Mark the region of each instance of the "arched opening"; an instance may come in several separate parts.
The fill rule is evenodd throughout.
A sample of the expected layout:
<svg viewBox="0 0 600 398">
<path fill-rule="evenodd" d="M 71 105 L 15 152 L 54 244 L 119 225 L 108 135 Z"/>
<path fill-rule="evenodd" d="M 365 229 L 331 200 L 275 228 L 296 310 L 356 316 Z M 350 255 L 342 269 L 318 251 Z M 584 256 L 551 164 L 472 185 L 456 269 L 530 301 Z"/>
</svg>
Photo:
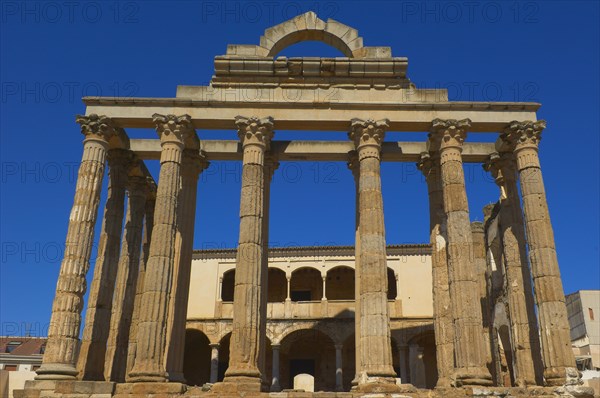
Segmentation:
<svg viewBox="0 0 600 398">
<path fill-rule="evenodd" d="M 321 300 L 323 293 L 323 288 L 321 272 L 313 268 L 305 267 L 295 270 L 292 274 L 290 284 L 290 295 L 292 301 L 312 301 Z"/>
<path fill-rule="evenodd" d="M 267 298 L 268 302 L 284 302 L 286 298 L 287 294 L 287 281 L 285 272 L 283 270 L 276 268 L 268 268 L 268 293 Z"/>
<path fill-rule="evenodd" d="M 234 297 L 235 273 L 235 269 L 231 269 L 233 270 L 226 271 L 223 275 L 221 291 L 221 300 L 223 301 L 232 302 Z"/>
<path fill-rule="evenodd" d="M 326 295 L 328 300 L 354 300 L 355 294 L 355 272 L 353 268 L 346 266 L 337 266 L 327 272 L 326 283 Z"/>
<path fill-rule="evenodd" d="M 387 269 L 388 291 L 388 300 L 395 300 L 397 297 L 397 287 L 395 274 L 394 270 L 388 267 Z"/>
<path fill-rule="evenodd" d="M 414 337 L 409 343 L 409 373 L 410 383 L 419 388 L 433 389 L 437 383 L 438 378 L 436 356 L 436 350 L 434 334 L 431 332 L 427 332 Z"/>
<path fill-rule="evenodd" d="M 343 56 L 352 58 L 353 56 L 352 51 L 344 41 L 337 36 L 321 29 L 315 29 L 313 30 L 298 30 L 280 38 L 271 48 L 268 55 L 270 57 L 275 57 L 282 51 L 288 47 L 301 42 L 309 41 L 313 41 L 325 43 L 341 52 Z"/>
<path fill-rule="evenodd" d="M 288 46 L 280 51 L 276 56 L 277 57 L 284 56 L 289 58 L 296 57 L 306 57 L 309 55 L 313 57 L 329 58 L 342 57 L 346 56 L 340 51 L 334 47 L 320 41 L 311 41 L 302 41 Z"/>
<path fill-rule="evenodd" d="M 294 377 L 302 373 L 314 376 L 314 391 L 335 391 L 335 385 L 336 368 L 335 355 L 335 349 L 334 344 L 330 337 L 318 330 L 312 329 L 304 329 L 293 332 L 285 337 L 281 343 L 281 358 L 280 365 L 281 387 L 284 389 L 290 389 L 294 387 Z"/>
<path fill-rule="evenodd" d="M 185 340 L 184 363 L 183 368 L 185 380 L 188 385 L 200 386 L 208 382 L 210 378 L 210 369 L 211 353 L 210 342 L 207 336 L 202 332 L 198 330 L 188 329 L 186 332 Z"/>
</svg>

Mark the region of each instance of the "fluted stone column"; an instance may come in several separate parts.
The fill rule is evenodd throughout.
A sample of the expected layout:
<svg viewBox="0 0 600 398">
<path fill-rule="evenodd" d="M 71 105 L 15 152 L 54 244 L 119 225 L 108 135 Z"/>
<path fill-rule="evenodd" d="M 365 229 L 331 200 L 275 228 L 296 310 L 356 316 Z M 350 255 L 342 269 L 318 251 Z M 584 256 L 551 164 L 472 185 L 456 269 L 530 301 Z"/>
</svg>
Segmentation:
<svg viewBox="0 0 600 398">
<path fill-rule="evenodd" d="M 94 269 L 94 276 L 91 284 L 80 351 L 77 366 L 79 373 L 78 377 L 82 380 L 104 380 L 104 370 L 106 347 L 110 327 L 114 289 L 120 253 L 120 246 L 124 213 L 124 203 L 128 169 L 131 163 L 133 154 L 129 150 L 113 149 L 108 152 L 109 179 L 108 190 L 103 221 L 98 246 L 98 253 Z"/>
<path fill-rule="evenodd" d="M 168 306 L 175 256 L 175 238 L 177 226 L 177 208 L 180 183 L 180 173 L 184 144 L 195 132 L 188 115 L 179 116 L 171 115 L 164 116 L 155 114 L 153 118 L 161 143 L 160 170 L 155 212 L 149 257 L 146 268 L 136 341 L 136 353 L 133 367 L 128 376 L 129 382 L 163 382 L 167 380 L 165 353 Z"/>
<path fill-rule="evenodd" d="M 276 170 L 278 169 L 279 163 L 275 157 L 269 153 L 265 153 L 265 158 L 263 170 L 263 211 L 262 234 L 262 249 L 261 264 L 262 270 L 261 279 L 261 300 L 260 307 L 266 310 L 261 312 L 262 319 L 260 321 L 259 340 L 266 343 L 260 345 L 259 360 L 259 369 L 262 378 L 263 390 L 269 390 L 273 381 L 267 379 L 266 366 L 266 344 L 267 338 L 266 334 L 268 295 L 268 285 L 269 239 L 270 192 L 272 179 Z"/>
<path fill-rule="evenodd" d="M 109 118 L 103 115 L 77 116 L 77 122 L 81 124 L 81 130 L 84 136 L 83 155 L 79 169 L 73 205 L 70 215 L 64 255 L 59 274 L 48 333 L 48 339 L 42 365 L 37 371 L 36 379 L 74 379 L 78 373 L 75 366 L 83 303 L 83 296 L 86 290 L 86 275 L 90 266 L 90 258 L 94 237 L 94 226 L 96 221 L 107 153 L 109 146 L 108 141 L 118 134 L 118 130 Z"/>
<path fill-rule="evenodd" d="M 505 273 L 512 347 L 510 347 L 514 364 L 516 386 L 536 385 L 536 366 L 540 364 L 539 351 L 535 350 L 536 340 L 539 341 L 537 323 L 535 315 L 530 271 L 528 265 L 522 214 L 516 179 L 516 171 L 512 154 L 508 153 L 501 155 L 494 153 L 484 165 L 485 169 L 490 171 L 500 189 L 500 202 L 499 223 L 500 237 L 502 245 Z M 533 354 L 537 351 L 538 355 Z"/>
<path fill-rule="evenodd" d="M 355 312 L 354 316 L 355 324 L 355 375 L 351 385 L 354 387 L 358 386 L 359 380 L 362 373 L 361 352 L 358 348 L 361 327 L 360 326 L 360 273 L 360 233 L 359 229 L 360 221 L 360 215 L 359 172 L 360 164 L 356 150 L 354 150 L 349 153 L 348 163 L 347 164 L 353 175 L 355 183 Z"/>
<path fill-rule="evenodd" d="M 421 159 L 417 166 L 425 176 L 428 188 L 430 223 L 430 240 L 432 248 L 433 311 L 438 379 L 437 386 L 446 387 L 450 386 L 454 368 L 454 332 L 452 312 L 452 302 L 450 298 L 447 256 L 446 215 L 444 209 L 442 185 L 439 157 L 425 152 L 421 154 Z"/>
<path fill-rule="evenodd" d="M 143 292 L 146 266 L 148 261 L 154 218 L 156 198 L 156 185 L 152 177 L 147 177 L 146 182 L 148 186 L 148 192 L 145 204 L 145 209 L 142 244 L 142 248 L 140 258 L 138 276 L 136 284 L 135 293 L 134 304 L 129 335 L 129 341 L 126 374 L 127 376 L 133 367 L 136 352 L 137 342 L 137 332 L 138 328 L 141 303 Z"/>
<path fill-rule="evenodd" d="M 243 149 L 242 186 L 241 190 L 239 242 L 236 261 L 233 320 L 234 327 L 231 335 L 230 362 L 223 382 L 235 384 L 237 389 L 259 391 L 261 387 L 261 375 L 259 367 L 260 346 L 266 343 L 261 338 L 266 309 L 262 294 L 263 273 L 268 271 L 264 267 L 263 257 L 264 243 L 263 229 L 264 195 L 264 169 L 265 153 L 273 136 L 273 122 L 271 118 L 259 119 L 255 117 L 249 118 L 238 116 L 235 121 Z"/>
<path fill-rule="evenodd" d="M 383 392 L 388 386 L 390 391 L 395 391 L 395 374 L 392 364 L 391 339 L 387 298 L 387 264 L 384 219 L 380 172 L 380 149 L 388 123 L 387 119 L 380 121 L 353 119 L 349 136 L 353 140 L 358 153 L 359 163 L 360 255 L 359 269 L 360 287 L 360 336 L 357 340 L 357 348 L 360 352 L 362 368 L 358 388 L 366 391 L 374 387 Z"/>
<path fill-rule="evenodd" d="M 491 376 L 486 367 L 486 351 L 482 330 L 482 311 L 479 299 L 479 287 L 475 275 L 472 238 L 461 153 L 466 131 L 470 125 L 470 120 L 445 120 L 435 119 L 432 124 L 429 143 L 431 151 L 439 150 L 443 194 L 444 210 L 446 214 L 448 242 L 447 246 L 450 294 L 454 327 L 454 346 L 455 368 L 453 379 L 454 385 L 491 385 Z"/>
<path fill-rule="evenodd" d="M 128 202 L 120 260 L 118 266 L 108 341 L 106 350 L 105 371 L 105 380 L 124 382 L 127 369 L 127 360 L 129 344 L 129 337 L 138 277 L 146 200 L 148 189 L 146 176 L 129 176 L 127 185 L 128 191 Z"/>
<path fill-rule="evenodd" d="M 183 366 L 185 343 L 186 319 L 187 315 L 191 269 L 193 250 L 193 244 L 196 208 L 197 204 L 197 185 L 199 174 L 209 165 L 204 156 L 200 155 L 199 149 L 185 149 L 183 153 L 181 173 L 181 189 L 179 193 L 177 221 L 178 229 L 176 237 L 174 272 L 169 303 L 169 320 L 167 332 L 167 369 L 170 381 L 184 382 Z"/>
<path fill-rule="evenodd" d="M 527 239 L 529 247 L 529 257 L 535 290 L 535 294 L 538 310 L 542 355 L 544 363 L 544 376 L 548 384 L 552 386 L 561 385 L 573 378 L 579 378 L 575 366 L 575 359 L 571 346 L 570 331 L 563 288 L 556 254 L 553 230 L 550 219 L 538 154 L 538 147 L 542 131 L 546 125 L 545 121 L 530 122 L 532 121 L 518 122 L 511 122 L 500 137 L 505 149 L 514 153 L 520 182 Z"/>
</svg>

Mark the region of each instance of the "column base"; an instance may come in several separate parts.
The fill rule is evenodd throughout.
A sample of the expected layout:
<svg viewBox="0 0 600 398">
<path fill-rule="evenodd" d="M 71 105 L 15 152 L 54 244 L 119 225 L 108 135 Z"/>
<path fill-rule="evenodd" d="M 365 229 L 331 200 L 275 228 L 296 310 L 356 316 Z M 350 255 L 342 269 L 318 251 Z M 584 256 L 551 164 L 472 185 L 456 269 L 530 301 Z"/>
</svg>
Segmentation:
<svg viewBox="0 0 600 398">
<path fill-rule="evenodd" d="M 168 382 L 168 374 L 165 372 L 131 372 L 126 378 L 126 383 L 143 383 L 147 382 L 154 383 L 164 383 Z"/>
<path fill-rule="evenodd" d="M 487 370 L 475 368 L 470 369 L 459 370 L 454 373 L 452 384 L 454 387 L 469 386 L 492 386 L 493 382 L 491 376 Z"/>
<path fill-rule="evenodd" d="M 555 368 L 548 368 L 544 370 L 544 378 L 548 386 L 552 386 L 557 387 L 567 385 L 571 385 L 580 384 L 581 376 L 580 372 L 576 368 L 568 367 L 559 367 Z"/>
<path fill-rule="evenodd" d="M 260 378 L 244 376 L 226 376 L 222 383 L 220 382 L 213 385 L 211 389 L 211 393 L 226 394 L 232 394 L 246 392 L 261 392 L 262 388 L 262 382 Z"/>
<path fill-rule="evenodd" d="M 37 375 L 35 376 L 35 380 L 75 380 L 79 372 L 74 365 L 58 363 L 46 363 L 36 370 Z"/>
<path fill-rule="evenodd" d="M 359 380 L 358 384 L 352 388 L 352 391 L 363 393 L 392 393 L 404 391 L 402 387 L 396 383 L 396 378 L 392 377 L 385 377 L 369 376 L 363 375 Z"/>
</svg>

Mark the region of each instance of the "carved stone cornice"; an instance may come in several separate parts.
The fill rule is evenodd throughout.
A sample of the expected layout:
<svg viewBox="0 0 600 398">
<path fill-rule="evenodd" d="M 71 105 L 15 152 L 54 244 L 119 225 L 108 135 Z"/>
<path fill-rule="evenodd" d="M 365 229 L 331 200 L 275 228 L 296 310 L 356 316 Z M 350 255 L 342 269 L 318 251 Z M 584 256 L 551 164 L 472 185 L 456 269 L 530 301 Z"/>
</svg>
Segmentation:
<svg viewBox="0 0 600 398">
<path fill-rule="evenodd" d="M 546 121 L 542 120 L 537 121 L 513 121 L 501 132 L 500 137 L 499 144 L 501 144 L 499 150 L 504 151 L 513 151 L 528 148 L 532 148 L 537 149 L 538 145 L 541 140 L 541 134 L 546 126 Z"/>
<path fill-rule="evenodd" d="M 98 140 L 107 143 L 113 143 L 113 147 L 125 147 L 128 141 L 127 136 L 122 128 L 118 127 L 112 119 L 103 115 L 92 114 L 88 115 L 76 115 L 76 121 L 81 127 L 81 132 L 87 139 Z"/>
<path fill-rule="evenodd" d="M 471 127 L 471 119 L 461 119 L 463 120 L 449 119 L 444 120 L 437 118 L 432 121 L 429 136 L 428 134 L 430 150 L 443 150 L 449 148 L 456 148 L 461 149 L 467 134 L 467 130 Z"/>
<path fill-rule="evenodd" d="M 384 119 L 376 121 L 372 119 L 363 120 L 354 117 L 351 121 L 351 128 L 348 134 L 349 138 L 353 141 L 357 150 L 367 146 L 375 146 L 380 149 L 385 136 L 385 132 L 389 127 L 389 119 Z"/>
<path fill-rule="evenodd" d="M 260 119 L 254 116 L 251 117 L 237 116 L 235 118 L 235 124 L 238 129 L 238 136 L 243 146 L 250 145 L 255 145 L 260 146 L 267 150 L 269 149 L 271 141 L 274 135 L 273 129 L 274 125 L 272 117 L 267 117 Z"/>
<path fill-rule="evenodd" d="M 162 145 L 169 143 L 175 144 L 181 147 L 185 146 L 190 147 L 194 147 L 194 141 L 197 141 L 197 137 L 189 115 L 182 115 L 178 116 L 171 114 L 167 115 L 153 114 L 152 119 L 154 123 Z"/>
</svg>

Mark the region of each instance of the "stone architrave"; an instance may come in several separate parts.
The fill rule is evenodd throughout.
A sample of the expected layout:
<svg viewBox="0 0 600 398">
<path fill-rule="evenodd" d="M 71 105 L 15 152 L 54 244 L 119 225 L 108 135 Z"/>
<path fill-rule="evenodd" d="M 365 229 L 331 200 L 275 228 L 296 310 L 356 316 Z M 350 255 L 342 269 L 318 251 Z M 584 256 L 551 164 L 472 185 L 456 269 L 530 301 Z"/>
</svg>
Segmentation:
<svg viewBox="0 0 600 398">
<path fill-rule="evenodd" d="M 515 368 L 515 384 L 522 387 L 536 384 L 536 367 L 540 366 L 539 350 L 535 350 L 539 336 L 535 314 L 531 276 L 528 264 L 522 213 L 516 179 L 516 172 L 513 155 L 509 153 L 501 155 L 494 153 L 483 166 L 488 171 L 490 171 L 500 189 L 499 229 L 502 246 L 505 274 L 512 345 L 511 350 Z"/>
<path fill-rule="evenodd" d="M 82 160 L 79 168 L 73 206 L 71 210 L 63 260 L 61 264 L 52 310 L 47 343 L 42 365 L 37 371 L 36 379 L 43 380 L 75 379 L 78 373 L 75 366 L 77 354 L 84 294 L 86 290 L 86 276 L 90 266 L 90 259 L 94 237 L 94 227 L 96 222 L 106 159 L 110 141 L 118 135 L 118 129 L 109 118 L 93 114 L 88 116 L 78 116 L 77 121 L 80 125 L 84 139 Z"/>
<path fill-rule="evenodd" d="M 128 194 L 128 202 L 121 253 L 117 272 L 113 306 L 106 352 L 105 369 L 105 380 L 109 381 L 124 382 L 127 370 L 127 362 L 129 343 L 129 334 L 130 330 L 140 263 L 140 253 L 142 241 L 143 226 L 148 188 L 146 176 L 136 175 L 130 175 L 127 182 Z"/>
<path fill-rule="evenodd" d="M 396 376 L 392 364 L 391 337 L 387 296 L 387 262 L 383 206 L 380 171 L 380 156 L 381 146 L 388 124 L 387 119 L 377 121 L 352 119 L 349 137 L 356 147 L 359 163 L 359 176 L 360 256 L 359 265 L 360 291 L 360 335 L 356 343 L 356 349 L 360 351 L 361 372 L 357 389 L 366 391 L 373 389 L 394 391 Z"/>
<path fill-rule="evenodd" d="M 166 337 L 166 327 L 168 320 L 168 305 L 175 258 L 175 241 L 177 225 L 177 207 L 180 184 L 180 170 L 185 144 L 195 133 L 190 116 L 161 115 L 155 114 L 153 118 L 162 146 L 159 178 L 149 256 L 144 278 L 136 340 L 136 350 L 134 364 L 126 379 L 130 382 L 165 382 L 168 378 L 166 370 L 165 350 L 167 342 Z"/>
<path fill-rule="evenodd" d="M 148 193 L 145 205 L 144 221 L 142 243 L 138 275 L 135 291 L 134 305 L 133 309 L 130 329 L 129 334 L 129 339 L 126 375 L 130 372 L 133 367 L 135 358 L 138 326 L 141 302 L 143 290 L 146 266 L 149 257 L 149 253 L 155 209 L 156 197 L 156 184 L 152 178 L 148 176 L 146 180 L 148 187 Z"/>
<path fill-rule="evenodd" d="M 432 247 L 432 268 L 434 325 L 438 379 L 437 385 L 441 387 L 449 387 L 454 370 L 454 332 L 452 312 L 452 302 L 450 298 L 447 256 L 446 215 L 444 210 L 440 163 L 439 157 L 433 156 L 427 152 L 423 152 L 417 166 L 425 176 L 428 188 L 430 223 L 430 240 Z"/>
<path fill-rule="evenodd" d="M 235 121 L 243 150 L 242 182 L 240 208 L 240 228 L 236 264 L 233 317 L 233 328 L 231 339 L 229 366 L 225 375 L 224 384 L 233 383 L 238 390 L 260 391 L 262 383 L 259 362 L 261 345 L 267 343 L 261 339 L 261 331 L 265 327 L 260 323 L 265 321 L 266 306 L 261 292 L 264 272 L 263 252 L 264 248 L 263 223 L 264 201 L 265 153 L 268 149 L 273 135 L 273 120 L 269 117 L 261 119 L 254 117 L 249 118 L 238 116 Z"/>
<path fill-rule="evenodd" d="M 479 287 L 475 275 L 472 238 L 461 153 L 466 131 L 470 126 L 470 120 L 448 120 L 434 119 L 429 137 L 430 152 L 439 150 L 444 209 L 446 215 L 447 235 L 448 241 L 447 245 L 450 295 L 452 306 L 454 329 L 454 345 L 455 371 L 453 377 L 453 385 L 488 385 L 492 383 L 490 374 L 486 366 L 486 351 L 482 329 L 482 311 L 479 299 Z"/>
<path fill-rule="evenodd" d="M 98 253 L 94 269 L 94 274 L 90 289 L 81 345 L 77 365 L 79 372 L 78 377 L 82 380 L 104 380 L 104 368 L 106 356 L 107 341 L 109 336 L 114 292 L 120 253 L 120 249 L 124 212 L 124 205 L 128 171 L 132 163 L 134 154 L 129 151 L 121 149 L 113 149 L 108 152 L 109 177 L 107 198 L 101 232 L 98 245 Z"/>
<path fill-rule="evenodd" d="M 529 247 L 529 258 L 534 285 L 538 312 L 542 354 L 544 365 L 544 376 L 546 383 L 552 386 L 562 385 L 579 377 L 575 364 L 575 358 L 571 346 L 570 331 L 564 294 L 555 246 L 554 235 L 550 219 L 538 153 L 538 147 L 542 131 L 546 125 L 545 121 L 513 121 L 503 131 L 498 142 L 499 150 L 513 153 L 516 161 L 522 196 L 526 234 Z"/>
<path fill-rule="evenodd" d="M 167 339 L 168 343 L 166 348 L 167 366 L 170 381 L 184 382 L 183 367 L 185 344 L 185 333 L 192 259 L 194 230 L 197 200 L 197 194 L 198 178 L 201 172 L 209 165 L 204 156 L 200 154 L 199 149 L 185 149 L 183 153 L 181 172 L 181 189 L 179 193 L 177 220 L 178 229 L 176 237 L 174 272 L 169 303 L 169 326 L 167 332 Z"/>
</svg>

